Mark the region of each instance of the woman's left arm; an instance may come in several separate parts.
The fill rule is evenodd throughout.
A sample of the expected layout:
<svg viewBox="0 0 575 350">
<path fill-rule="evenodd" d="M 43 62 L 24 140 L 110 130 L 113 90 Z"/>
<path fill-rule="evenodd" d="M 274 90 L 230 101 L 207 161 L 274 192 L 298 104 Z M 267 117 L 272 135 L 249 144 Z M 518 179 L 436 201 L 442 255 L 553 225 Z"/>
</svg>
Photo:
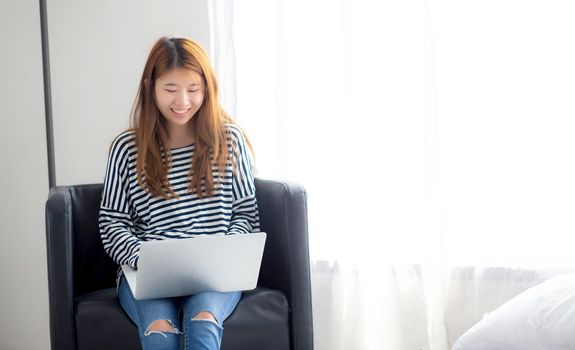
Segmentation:
<svg viewBox="0 0 575 350">
<path fill-rule="evenodd" d="M 253 161 L 251 155 L 247 149 L 244 137 L 239 129 L 233 128 L 231 130 L 233 145 L 236 170 L 233 173 L 233 178 L 232 189 L 233 195 L 232 214 L 227 234 L 242 234 L 259 231 L 259 216 L 255 193 L 255 189 L 253 167 Z"/>
</svg>

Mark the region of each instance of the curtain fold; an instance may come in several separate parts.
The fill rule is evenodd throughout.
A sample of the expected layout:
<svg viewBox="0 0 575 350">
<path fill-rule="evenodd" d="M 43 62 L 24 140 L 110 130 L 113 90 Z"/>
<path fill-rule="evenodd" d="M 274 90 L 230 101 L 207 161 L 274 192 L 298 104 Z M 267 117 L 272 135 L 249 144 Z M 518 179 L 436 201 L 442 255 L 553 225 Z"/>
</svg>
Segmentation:
<svg viewBox="0 0 575 350">
<path fill-rule="evenodd" d="M 514 1 L 399 0 L 371 1 L 283 0 L 227 2 L 211 1 L 225 10 L 214 12 L 213 22 L 227 29 L 214 31 L 212 46 L 226 48 L 233 54 L 215 54 L 223 64 L 236 67 L 232 70 L 218 69 L 220 83 L 237 101 L 235 115 L 248 133 L 256 149 L 258 175 L 285 178 L 302 183 L 308 191 L 315 339 L 315 349 L 422 349 L 447 350 L 465 330 L 514 295 L 558 273 L 575 270 L 570 237 L 575 230 L 575 162 L 571 161 L 575 147 L 575 103 L 575 45 L 569 33 L 575 32 L 575 5 L 568 1 Z"/>
<path fill-rule="evenodd" d="M 217 73 L 219 83 L 219 93 L 222 105 L 228 114 L 233 116 L 237 116 L 236 105 L 236 61 L 234 49 L 233 32 L 233 8 L 229 2 L 220 0 L 208 0 L 207 3 L 210 28 L 210 45 L 209 52 L 213 67 Z"/>
</svg>

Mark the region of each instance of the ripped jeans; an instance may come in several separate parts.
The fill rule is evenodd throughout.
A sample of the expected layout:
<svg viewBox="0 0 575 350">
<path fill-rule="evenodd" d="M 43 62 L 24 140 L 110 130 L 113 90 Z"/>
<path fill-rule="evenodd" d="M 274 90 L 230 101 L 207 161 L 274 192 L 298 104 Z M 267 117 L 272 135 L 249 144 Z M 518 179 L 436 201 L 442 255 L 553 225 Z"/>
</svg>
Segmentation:
<svg viewBox="0 0 575 350">
<path fill-rule="evenodd" d="M 223 332 L 223 322 L 233 311 L 237 305 L 241 296 L 241 292 L 205 292 L 186 297 L 140 300 L 135 299 L 124 276 L 122 275 L 118 289 L 120 303 L 127 314 L 138 327 L 139 335 L 143 350 L 157 349 L 178 350 L 182 332 L 186 350 L 219 350 Z M 149 326 L 156 320 L 164 320 L 171 324 L 174 329 L 173 332 L 148 331 Z M 206 311 L 213 315 L 217 323 L 210 320 L 200 319 L 192 319 L 202 311 Z M 182 322 L 180 322 L 180 309 L 182 314 Z"/>
</svg>

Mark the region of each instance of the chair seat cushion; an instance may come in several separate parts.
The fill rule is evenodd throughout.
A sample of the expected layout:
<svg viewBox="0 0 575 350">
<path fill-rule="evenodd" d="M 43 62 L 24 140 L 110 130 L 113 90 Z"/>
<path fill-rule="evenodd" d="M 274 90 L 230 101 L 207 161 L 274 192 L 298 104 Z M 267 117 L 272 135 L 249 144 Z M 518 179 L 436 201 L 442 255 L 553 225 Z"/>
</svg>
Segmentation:
<svg viewBox="0 0 575 350">
<path fill-rule="evenodd" d="M 224 323 L 224 334 L 221 350 L 261 349 L 286 350 L 290 349 L 289 330 L 289 309 L 287 299 L 282 292 L 262 287 L 249 291 L 245 291 L 236 309 Z M 77 344 L 79 350 L 100 349 L 140 349 L 137 328 L 125 313 L 120 305 L 115 287 L 89 293 L 76 298 L 76 318 Z"/>
</svg>

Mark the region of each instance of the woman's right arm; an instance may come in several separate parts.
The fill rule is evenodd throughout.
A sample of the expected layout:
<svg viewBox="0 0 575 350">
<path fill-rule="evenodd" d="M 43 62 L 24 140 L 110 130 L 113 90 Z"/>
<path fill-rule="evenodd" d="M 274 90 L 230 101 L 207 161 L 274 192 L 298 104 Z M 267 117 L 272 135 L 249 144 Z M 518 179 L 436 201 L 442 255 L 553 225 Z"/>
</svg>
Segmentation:
<svg viewBox="0 0 575 350">
<path fill-rule="evenodd" d="M 134 228 L 133 216 L 133 209 L 129 193 L 128 156 L 128 143 L 122 135 L 116 139 L 112 145 L 108 159 L 99 215 L 99 225 L 101 238 L 103 246 L 106 251 L 118 265 L 122 265 L 127 264 L 134 268 L 137 268 L 139 253 L 140 240 L 131 232 Z"/>
</svg>

